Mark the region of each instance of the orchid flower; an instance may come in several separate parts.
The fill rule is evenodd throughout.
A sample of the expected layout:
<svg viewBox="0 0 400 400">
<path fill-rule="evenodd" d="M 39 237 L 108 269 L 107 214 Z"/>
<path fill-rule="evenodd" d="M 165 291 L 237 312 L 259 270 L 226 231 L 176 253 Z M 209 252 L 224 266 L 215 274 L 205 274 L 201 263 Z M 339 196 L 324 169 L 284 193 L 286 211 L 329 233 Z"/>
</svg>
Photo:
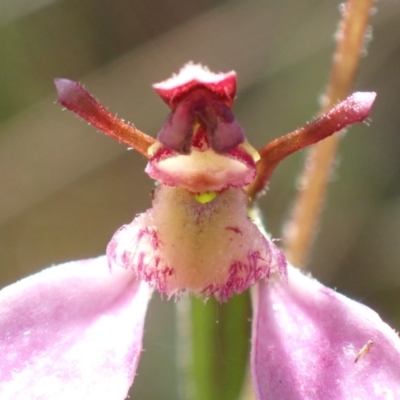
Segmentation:
<svg viewBox="0 0 400 400">
<path fill-rule="evenodd" d="M 158 183 L 153 195 L 152 207 L 116 232 L 107 247 L 106 256 L 54 266 L 3 289 L 0 293 L 0 399 L 124 399 L 133 380 L 140 355 L 144 321 L 148 301 L 153 289 L 178 300 L 183 292 L 227 302 L 234 295 L 254 286 L 253 299 L 254 310 L 251 355 L 252 374 L 257 399 L 400 399 L 400 341 L 396 333 L 370 309 L 331 290 L 287 264 L 284 254 L 248 215 L 257 194 L 264 189 L 275 166 L 287 155 L 319 141 L 348 125 L 367 119 L 375 97 L 374 93 L 355 93 L 310 124 L 272 142 L 258 153 L 247 141 L 243 130 L 231 111 L 236 89 L 236 76 L 234 72 L 215 74 L 199 65 L 188 64 L 176 76 L 153 86 L 171 110 L 156 140 L 112 115 L 77 83 L 64 79 L 56 79 L 59 102 L 101 130 L 130 146 L 149 159 L 145 172 Z"/>
</svg>

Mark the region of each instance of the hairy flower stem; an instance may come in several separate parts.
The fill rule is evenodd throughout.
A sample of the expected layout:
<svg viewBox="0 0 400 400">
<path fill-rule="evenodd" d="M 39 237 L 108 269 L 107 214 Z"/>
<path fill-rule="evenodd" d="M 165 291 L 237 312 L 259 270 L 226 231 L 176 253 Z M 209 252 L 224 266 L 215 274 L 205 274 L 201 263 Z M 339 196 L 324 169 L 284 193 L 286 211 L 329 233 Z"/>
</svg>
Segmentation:
<svg viewBox="0 0 400 400">
<path fill-rule="evenodd" d="M 306 158 L 304 169 L 300 177 L 300 188 L 293 208 L 291 217 L 284 229 L 284 241 L 286 245 L 286 256 L 290 262 L 298 267 L 304 267 L 308 256 L 326 190 L 341 135 L 337 134 L 313 146 L 309 151 Z M 328 84 L 323 99 L 321 114 L 329 110 L 336 102 L 344 99 L 350 92 L 359 63 L 361 53 L 365 45 L 365 36 L 368 25 L 371 7 L 373 0 L 349 0 L 343 7 L 343 17 L 339 24 L 337 35 L 337 46 L 333 59 L 333 64 Z"/>
</svg>

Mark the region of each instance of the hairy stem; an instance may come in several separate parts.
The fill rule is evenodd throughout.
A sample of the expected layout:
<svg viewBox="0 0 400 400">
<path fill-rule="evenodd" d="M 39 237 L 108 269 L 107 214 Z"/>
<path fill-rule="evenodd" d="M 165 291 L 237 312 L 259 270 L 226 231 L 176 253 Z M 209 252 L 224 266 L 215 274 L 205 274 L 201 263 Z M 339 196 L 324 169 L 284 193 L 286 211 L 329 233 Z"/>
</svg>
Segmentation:
<svg viewBox="0 0 400 400">
<path fill-rule="evenodd" d="M 290 219 L 284 229 L 284 241 L 286 245 L 286 254 L 289 261 L 298 267 L 304 267 L 314 237 L 314 233 L 329 180 L 336 152 L 341 135 L 335 135 L 317 144 L 310 149 L 306 158 L 304 169 L 300 177 L 300 187 Z M 373 0 L 349 0 L 345 5 L 343 11 L 343 17 L 339 24 L 337 35 L 337 46 L 333 59 L 333 64 L 330 76 L 323 100 L 321 114 L 330 109 L 336 102 L 344 99 L 350 92 L 359 63 L 361 53 L 365 44 L 365 36 L 369 21 L 370 11 Z"/>
</svg>

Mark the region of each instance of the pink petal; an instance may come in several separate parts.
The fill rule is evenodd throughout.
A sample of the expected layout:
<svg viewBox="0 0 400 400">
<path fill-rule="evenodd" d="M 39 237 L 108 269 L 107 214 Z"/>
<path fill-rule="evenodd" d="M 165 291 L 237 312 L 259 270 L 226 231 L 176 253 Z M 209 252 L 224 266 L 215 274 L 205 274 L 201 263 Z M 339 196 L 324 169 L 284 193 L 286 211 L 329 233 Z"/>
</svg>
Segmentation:
<svg viewBox="0 0 400 400">
<path fill-rule="evenodd" d="M 253 325 L 252 364 L 253 379 L 258 399 L 334 400 L 349 399 L 400 399 L 400 340 L 396 333 L 373 311 L 367 307 L 343 296 L 302 274 L 291 266 L 289 272 L 289 283 L 285 285 L 272 280 L 267 284 L 261 283 L 255 296 L 255 315 Z"/>
<path fill-rule="evenodd" d="M 148 285 L 135 280 L 132 271 L 120 269 L 109 270 L 106 256 L 94 259 L 67 263 L 50 268 L 7 287 L 0 292 L 0 399 L 7 399 L 66 399 L 105 399 L 124 399 L 131 385 L 141 352 L 143 327 L 149 294 Z"/>
</svg>

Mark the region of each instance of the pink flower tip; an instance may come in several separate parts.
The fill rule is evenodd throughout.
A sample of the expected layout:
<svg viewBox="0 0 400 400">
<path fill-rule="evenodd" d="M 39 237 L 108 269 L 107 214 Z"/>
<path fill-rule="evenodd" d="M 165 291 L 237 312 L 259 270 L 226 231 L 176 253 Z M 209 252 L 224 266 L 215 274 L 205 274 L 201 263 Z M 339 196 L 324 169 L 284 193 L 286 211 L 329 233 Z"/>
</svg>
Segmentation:
<svg viewBox="0 0 400 400">
<path fill-rule="evenodd" d="M 67 108 L 68 105 L 77 101 L 81 98 L 85 91 L 80 84 L 71 80 L 63 78 L 57 78 L 53 80 L 56 87 L 58 97 L 58 101 Z"/>
<path fill-rule="evenodd" d="M 347 111 L 354 113 L 357 117 L 353 120 L 358 121 L 362 121 L 369 116 L 376 97 L 376 92 L 355 92 L 344 101 L 343 104 Z"/>
</svg>

